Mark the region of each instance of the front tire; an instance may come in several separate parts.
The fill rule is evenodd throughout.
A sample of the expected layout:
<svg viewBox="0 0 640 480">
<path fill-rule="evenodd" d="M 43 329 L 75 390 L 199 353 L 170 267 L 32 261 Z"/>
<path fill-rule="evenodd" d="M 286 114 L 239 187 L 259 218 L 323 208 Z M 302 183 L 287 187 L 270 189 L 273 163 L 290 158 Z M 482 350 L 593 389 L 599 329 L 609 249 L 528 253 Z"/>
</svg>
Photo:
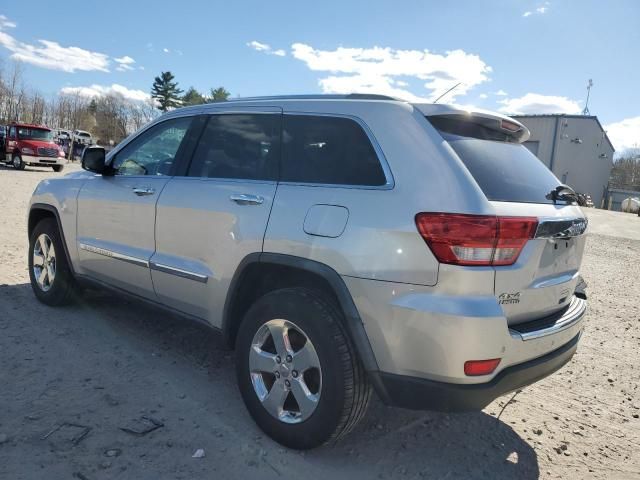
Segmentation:
<svg viewBox="0 0 640 480">
<path fill-rule="evenodd" d="M 24 170 L 25 168 L 25 164 L 22 160 L 21 156 L 18 154 L 14 154 L 12 158 L 12 163 L 13 167 L 17 170 Z"/>
<path fill-rule="evenodd" d="M 342 314 L 323 293 L 301 288 L 287 288 L 268 293 L 254 303 L 244 317 L 236 341 L 236 360 L 237 378 L 241 394 L 249 412 L 260 428 L 269 436 L 286 447 L 297 449 L 310 449 L 344 436 L 358 423 L 365 413 L 371 394 L 371 389 L 360 361 L 342 325 Z"/>
<path fill-rule="evenodd" d="M 52 168 L 54 172 L 61 172 L 63 170 L 64 166 L 65 165 L 53 165 Z"/>
<path fill-rule="evenodd" d="M 38 223 L 32 232 L 30 238 L 28 256 L 29 273 L 32 288 L 37 299 L 48 306 L 57 306 L 67 304 L 71 301 L 73 290 L 73 276 L 67 261 L 63 244 L 56 221 L 52 218 L 45 218 Z"/>
</svg>

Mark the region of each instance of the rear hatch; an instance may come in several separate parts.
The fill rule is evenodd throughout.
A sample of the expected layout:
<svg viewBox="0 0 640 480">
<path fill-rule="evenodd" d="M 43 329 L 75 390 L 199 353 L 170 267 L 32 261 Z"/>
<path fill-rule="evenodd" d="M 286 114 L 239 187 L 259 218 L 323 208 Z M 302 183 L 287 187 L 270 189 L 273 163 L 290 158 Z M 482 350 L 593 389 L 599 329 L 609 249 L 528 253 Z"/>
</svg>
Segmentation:
<svg viewBox="0 0 640 480">
<path fill-rule="evenodd" d="M 579 273 L 585 241 L 586 220 L 581 210 L 568 195 L 559 197 L 552 193 L 562 185 L 552 172 L 521 143 L 529 137 L 528 129 L 512 119 L 493 114 L 439 114 L 426 117 L 464 164 L 494 208 L 498 219 L 498 232 L 502 220 L 506 224 L 514 218 L 528 218 L 532 226 L 528 231 L 513 264 L 500 265 L 498 261 L 492 261 L 495 272 L 494 292 L 510 325 L 541 318 L 568 307 L 581 280 Z M 505 241 L 498 239 L 496 246 Z"/>
</svg>

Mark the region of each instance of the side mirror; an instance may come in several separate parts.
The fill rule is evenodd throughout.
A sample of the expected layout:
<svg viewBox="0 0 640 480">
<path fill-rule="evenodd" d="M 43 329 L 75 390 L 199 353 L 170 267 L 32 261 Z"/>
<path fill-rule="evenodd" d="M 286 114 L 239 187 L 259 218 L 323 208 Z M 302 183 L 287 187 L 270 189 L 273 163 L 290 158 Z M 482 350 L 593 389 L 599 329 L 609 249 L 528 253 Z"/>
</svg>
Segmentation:
<svg viewBox="0 0 640 480">
<path fill-rule="evenodd" d="M 88 171 L 100 174 L 105 173 L 107 169 L 105 164 L 106 154 L 104 148 L 97 146 L 91 146 L 85 148 L 82 154 L 82 159 L 81 164 L 82 168 Z"/>
</svg>

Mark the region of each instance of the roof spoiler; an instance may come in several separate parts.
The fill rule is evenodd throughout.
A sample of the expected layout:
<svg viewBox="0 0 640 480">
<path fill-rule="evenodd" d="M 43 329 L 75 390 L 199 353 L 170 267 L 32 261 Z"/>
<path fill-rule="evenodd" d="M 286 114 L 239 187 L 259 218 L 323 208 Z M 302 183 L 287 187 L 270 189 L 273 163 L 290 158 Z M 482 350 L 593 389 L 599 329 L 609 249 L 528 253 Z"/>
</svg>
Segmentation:
<svg viewBox="0 0 640 480">
<path fill-rule="evenodd" d="M 512 140 L 518 143 L 522 143 L 529 139 L 530 135 L 530 131 L 520 122 L 510 117 L 494 112 L 483 110 L 466 110 L 456 106 L 437 104 L 414 104 L 414 107 L 428 117 L 438 117 L 473 123 L 508 136 Z"/>
</svg>

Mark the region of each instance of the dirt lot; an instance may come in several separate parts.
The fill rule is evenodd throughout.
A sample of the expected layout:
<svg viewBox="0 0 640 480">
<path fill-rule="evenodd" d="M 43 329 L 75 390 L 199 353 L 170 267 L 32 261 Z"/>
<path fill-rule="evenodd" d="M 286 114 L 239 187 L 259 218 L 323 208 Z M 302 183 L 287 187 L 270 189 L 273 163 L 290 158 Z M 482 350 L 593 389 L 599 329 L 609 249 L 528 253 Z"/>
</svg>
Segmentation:
<svg viewBox="0 0 640 480">
<path fill-rule="evenodd" d="M 385 407 L 375 399 L 362 426 L 341 443 L 305 453 L 289 451 L 267 439 L 252 422 L 244 408 L 234 382 L 233 357 L 217 335 L 201 327 L 104 293 L 89 293 L 76 305 L 53 310 L 36 302 L 29 285 L 26 264 L 26 205 L 36 183 L 43 178 L 60 175 L 40 168 L 20 172 L 0 166 L 0 324 L 0 479 L 104 479 L 287 478 L 321 479 L 424 478 L 640 478 L 640 318 L 638 272 L 640 265 L 640 218 L 630 215 L 590 211 L 591 229 L 583 271 L 589 285 L 590 305 L 584 338 L 574 360 L 560 372 L 521 392 L 496 418 L 511 395 L 499 399 L 482 412 L 454 415 L 407 411 Z M 121 430 L 144 415 L 164 425 L 145 435 L 135 435 Z M 203 458 L 191 458 L 200 447 L 207 455 Z"/>
</svg>

